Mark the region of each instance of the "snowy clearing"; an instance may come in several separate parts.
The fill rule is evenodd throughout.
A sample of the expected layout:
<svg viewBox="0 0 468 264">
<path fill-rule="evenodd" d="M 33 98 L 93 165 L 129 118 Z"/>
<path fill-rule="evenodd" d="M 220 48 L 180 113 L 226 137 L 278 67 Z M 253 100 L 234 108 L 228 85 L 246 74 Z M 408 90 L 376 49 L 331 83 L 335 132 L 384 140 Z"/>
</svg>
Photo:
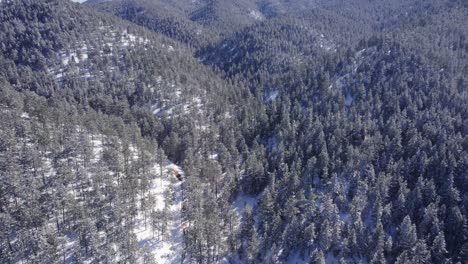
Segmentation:
<svg viewBox="0 0 468 264">
<path fill-rule="evenodd" d="M 154 211 L 162 211 L 167 203 L 169 207 L 169 218 L 167 232 L 161 236 L 154 234 L 150 226 L 148 218 L 145 226 L 145 217 L 142 212 L 137 216 L 135 231 L 140 249 L 147 248 L 153 255 L 157 263 L 180 263 L 183 247 L 182 217 L 181 213 L 182 205 L 182 182 L 176 180 L 170 173 L 171 170 L 176 170 L 183 173 L 179 166 L 171 164 L 164 168 L 164 173 L 162 178 L 158 177 L 153 180 L 151 184 L 151 188 L 148 195 L 153 195 L 155 199 Z M 165 194 L 168 190 L 171 195 L 172 200 L 166 200 Z M 154 169 L 156 173 L 161 169 L 157 164 Z M 143 263 L 143 258 L 140 262 Z"/>
</svg>

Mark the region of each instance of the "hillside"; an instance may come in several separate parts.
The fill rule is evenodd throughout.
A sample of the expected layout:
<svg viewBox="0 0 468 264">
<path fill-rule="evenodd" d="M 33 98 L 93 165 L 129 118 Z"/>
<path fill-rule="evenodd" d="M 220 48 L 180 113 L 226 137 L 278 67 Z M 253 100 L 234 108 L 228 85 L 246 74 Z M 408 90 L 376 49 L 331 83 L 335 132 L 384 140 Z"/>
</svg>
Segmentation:
<svg viewBox="0 0 468 264">
<path fill-rule="evenodd" d="M 163 181 L 176 182 L 176 178 L 159 168 L 169 163 L 155 141 L 142 138 L 137 127 L 124 124 L 123 120 L 92 111 L 83 111 L 55 100 L 47 100 L 31 93 L 18 94 L 2 81 L 0 105 L 1 109 L 1 152 L 0 156 L 2 205 L 0 214 L 2 231 L 1 261 L 5 263 L 23 261 L 57 263 L 62 262 L 71 263 L 83 261 L 135 261 L 153 256 L 146 246 L 162 240 L 151 235 L 143 236 L 140 230 L 144 227 L 147 232 L 156 232 L 159 237 L 170 237 L 169 230 L 161 224 L 163 220 L 170 226 L 179 220 L 171 212 L 171 199 L 163 195 L 163 190 L 158 187 L 159 193 L 152 190 Z M 177 191 L 178 185 L 166 184 L 169 192 Z M 159 214 L 166 220 L 160 219 Z"/>
<path fill-rule="evenodd" d="M 91 0 L 81 4 L 65 0 L 0 0 L 0 225 L 0 263 L 357 263 L 468 263 L 468 86 L 468 33 L 466 1 L 458 0 L 327 0 L 241 0 Z"/>
<path fill-rule="evenodd" d="M 233 138 L 227 138 L 221 133 L 229 133 L 236 125 L 237 114 L 231 105 L 242 97 L 242 87 L 237 87 L 225 81 L 197 61 L 188 49 L 172 40 L 118 19 L 70 2 L 56 0 L 39 2 L 26 0 L 3 2 L 0 12 L 1 30 L 0 76 L 2 84 L 2 136 L 1 163 L 2 194 L 1 199 L 2 227 L 1 262 L 36 261 L 41 262 L 118 261 L 140 261 L 143 253 L 166 259 L 156 248 L 164 248 L 168 254 L 172 246 L 163 242 L 169 234 L 169 230 L 157 231 L 161 234 L 156 241 L 141 234 L 141 214 L 150 214 L 153 208 L 139 209 L 150 200 L 148 191 L 157 177 L 169 178 L 150 168 L 170 162 L 184 163 L 197 157 L 200 167 L 204 157 L 208 157 L 223 145 L 225 156 L 231 153 L 224 146 L 223 141 L 232 142 Z M 217 180 L 219 185 L 232 180 L 227 176 Z M 183 241 L 180 235 L 175 235 L 179 249 Z M 179 225 L 171 229 L 179 232 L 181 217 L 179 212 Z M 174 256 L 178 260 L 182 254 L 177 250 Z M 155 228 L 164 228 L 159 219 Z M 174 186 L 181 195 L 180 183 Z M 149 249 L 140 247 L 142 243 L 149 245 Z M 164 191 L 157 187 L 156 191 L 161 195 Z M 163 224 L 170 224 L 172 220 L 168 219 Z M 166 181 L 165 186 L 173 186 Z"/>
</svg>

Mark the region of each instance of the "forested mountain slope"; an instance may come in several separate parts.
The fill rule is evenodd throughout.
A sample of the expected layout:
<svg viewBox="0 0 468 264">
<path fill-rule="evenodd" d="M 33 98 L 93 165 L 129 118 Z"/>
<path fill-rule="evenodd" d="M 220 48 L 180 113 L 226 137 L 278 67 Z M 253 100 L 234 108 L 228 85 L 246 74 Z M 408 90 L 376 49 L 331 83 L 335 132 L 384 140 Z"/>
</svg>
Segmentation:
<svg viewBox="0 0 468 264">
<path fill-rule="evenodd" d="M 134 263 L 160 251 L 155 251 L 168 234 L 164 230 L 163 222 L 156 213 L 155 226 L 147 228 L 165 234 L 148 244 L 157 246 L 150 249 L 143 248 L 138 232 L 142 214 L 148 216 L 157 212 L 148 203 L 152 203 L 149 190 L 157 177 L 172 177 L 155 169 L 171 161 L 181 164 L 196 163 L 196 168 L 187 174 L 194 174 L 193 184 L 203 184 L 214 179 L 208 169 L 198 178 L 197 170 L 207 166 L 228 168 L 236 166 L 238 152 L 234 145 L 237 139 L 231 136 L 238 125 L 238 117 L 251 100 L 241 87 L 227 82 L 199 63 L 183 45 L 137 26 L 64 0 L 36 1 L 23 0 L 2 2 L 0 11 L 1 31 L 0 75 L 2 92 L 1 191 L 1 262 L 79 262 L 83 261 L 108 262 L 122 261 Z M 215 178 L 218 187 L 233 181 L 232 174 L 221 174 Z M 241 99 L 248 103 L 233 110 L 233 104 Z M 175 259 L 191 256 L 178 251 Z M 221 225 L 224 214 L 218 214 L 216 224 Z M 219 158 L 210 159 L 214 152 L 219 153 Z M 189 240 L 178 242 L 181 249 Z M 199 201 L 203 203 L 206 195 L 202 195 Z"/>
<path fill-rule="evenodd" d="M 180 4 L 179 1 L 169 4 L 165 1 L 139 0 L 141 1 L 119 1 L 103 2 L 89 1 L 85 3 L 98 10 L 114 14 L 124 19 L 165 35 L 184 43 L 190 44 L 191 46 L 198 47 L 206 45 L 209 41 L 217 38 L 217 33 L 207 29 L 202 25 L 196 23 L 188 18 L 191 8 L 187 8 L 196 5 L 188 3 Z"/>
<path fill-rule="evenodd" d="M 86 4 L 99 10 L 114 14 L 122 18 L 133 22 L 197 48 L 208 45 L 210 43 L 218 41 L 221 36 L 229 34 L 247 25 L 263 19 L 263 14 L 258 10 L 256 4 L 250 1 L 166 1 L 138 0 L 134 1 L 122 0 L 110 1 L 112 2 L 92 1 L 85 2 Z"/>
<path fill-rule="evenodd" d="M 94 0 L 80 6 L 67 0 L 13 0 L 0 2 L 0 182 L 0 262 L 79 263 L 84 262 L 113 263 L 287 263 L 468 263 L 468 176 L 467 11 L 466 1 L 334 0 L 329 1 L 245 0 L 241 1 L 183 0 Z"/>
<path fill-rule="evenodd" d="M 222 70 L 229 76 L 242 75 L 242 78 L 248 80 L 253 77 L 257 77 L 262 73 L 268 74 L 269 78 L 283 74 L 288 75 L 291 70 L 297 69 L 316 62 L 318 58 L 325 54 L 333 54 L 344 44 L 330 31 L 321 29 L 315 26 L 311 23 L 296 19 L 273 19 L 266 22 L 251 26 L 225 39 L 220 43 L 200 50 L 197 54 L 202 62 L 216 67 Z"/>
<path fill-rule="evenodd" d="M 221 41 L 198 50 L 197 55 L 203 62 L 221 69 L 231 77 L 239 73 L 248 79 L 253 77 L 257 79 L 260 73 L 269 74 L 270 78 L 281 72 L 287 75 L 289 70 L 301 68 L 305 65 L 315 64 L 319 60 L 323 53 L 336 53 L 339 58 L 351 50 L 355 51 L 359 43 L 374 36 L 394 41 L 411 49 L 415 52 L 429 57 L 435 63 L 461 65 L 458 70 L 464 71 L 466 48 L 466 40 L 467 28 L 464 22 L 466 15 L 466 8 L 456 2 L 446 1 L 436 1 L 428 3 L 417 1 L 362 1 L 345 1 L 341 3 L 334 1 L 320 3 L 320 8 L 304 9 L 305 16 L 294 16 L 290 15 L 272 19 L 244 28 Z M 458 62 L 449 62 L 453 60 Z"/>
<path fill-rule="evenodd" d="M 196 59 L 191 56 L 189 50 L 175 42 L 114 18 L 94 12 L 86 7 L 80 7 L 67 1 L 14 1 L 4 4 L 2 11 L 2 53 L 4 57 L 4 75 L 16 88 L 29 90 L 46 97 L 62 97 L 74 104 L 78 104 L 112 115 L 116 115 L 125 118 L 131 115 L 137 117 L 135 121 L 140 123 L 143 135 L 152 135 L 162 143 L 164 139 L 161 135 L 170 133 L 176 124 L 161 124 L 166 121 L 174 123 L 173 115 L 184 119 L 190 111 L 191 123 L 198 126 L 207 125 L 200 122 L 210 122 L 230 111 L 229 104 L 242 92 L 242 88 L 235 89 L 205 67 L 201 66 Z M 207 112 L 207 108 L 223 112 Z M 152 111 L 158 116 L 146 114 Z M 166 133 L 159 133 L 166 129 Z"/>
<path fill-rule="evenodd" d="M 102 1 L 98 0 L 92 0 L 85 3 L 96 9 L 114 14 L 120 17 L 176 39 L 198 49 L 210 44 L 218 42 L 224 38 L 249 26 L 271 19 L 298 19 L 312 24 L 316 27 L 332 31 L 338 31 L 342 36 L 336 36 L 341 39 L 355 40 L 369 34 L 373 31 L 381 31 L 387 28 L 402 25 L 407 25 L 409 20 L 425 23 L 425 16 L 430 16 L 435 13 L 443 12 L 447 6 L 458 8 L 464 6 L 458 1 L 439 1 L 425 2 L 417 0 L 405 1 L 359 0 L 344 1 L 340 0 L 324 1 L 326 0 L 313 1 L 303 0 L 295 1 L 275 0 L 227 1 L 221 0 L 209 1 L 125 0 Z"/>
<path fill-rule="evenodd" d="M 456 2 L 442 1 L 431 2 L 365 1 L 361 6 L 355 1 L 336 7 L 331 0 L 329 10 L 345 17 L 327 25 L 318 23 L 308 27 L 305 21 L 291 25 L 284 21 L 274 19 L 248 27 L 222 42 L 198 52 L 202 61 L 223 70 L 229 78 L 245 80 L 258 98 L 263 98 L 266 106 L 265 113 L 258 114 L 262 129 L 257 131 L 254 145 L 262 154 L 249 161 L 258 166 L 243 178 L 242 188 L 245 193 L 259 194 L 260 202 L 253 214 L 259 221 L 247 227 L 244 257 L 253 262 L 252 247 L 258 250 L 261 259 L 269 261 L 298 261 L 357 263 L 364 261 L 375 263 L 438 263 L 466 261 L 467 172 L 466 127 L 467 110 L 466 77 L 467 64 L 465 7 Z M 340 25 L 345 25 L 346 18 L 353 23 L 343 31 L 358 38 L 340 38 Z M 361 23 L 353 21 L 353 17 L 373 22 L 369 28 L 354 28 Z M 323 43 L 328 43 L 331 48 L 323 50 Z M 450 155 L 452 162 L 442 160 Z M 356 6 L 364 9 L 356 13 Z"/>
<path fill-rule="evenodd" d="M 70 263 L 88 261 L 128 261 L 133 262 L 154 255 L 146 248 L 142 247 L 136 228 L 143 225 L 151 232 L 166 233 L 166 224 L 171 216 L 164 206 L 171 207 L 171 198 L 164 200 L 152 194 L 151 189 L 164 178 L 170 179 L 167 173 L 161 176 L 159 166 L 167 164 L 167 159 L 155 141 L 142 138 L 136 125 L 125 125 L 122 120 L 89 110 L 84 111 L 78 107 L 56 100 L 47 100 L 32 93 L 18 93 L 2 80 L 1 101 L 1 152 L 0 156 L 1 176 L 1 238 L 0 259 L 2 263 L 28 262 L 47 263 Z M 160 214 L 164 219 L 158 218 L 156 213 Z M 161 203 L 163 208 L 154 206 Z"/>
<path fill-rule="evenodd" d="M 431 260 L 437 263 L 449 255 L 437 253 L 448 251 L 457 261 L 465 257 L 466 207 L 466 128 L 463 124 L 467 113 L 466 103 L 467 97 L 463 81 L 437 67 L 428 66 L 426 62 L 400 46 L 379 41 L 365 46 L 355 55 L 338 63 L 335 70 L 310 70 L 305 74 L 291 74 L 289 79 L 275 82 L 276 97 L 267 97 L 269 121 L 263 126 L 267 132 L 263 143 L 267 148 L 267 163 L 262 166 L 276 176 L 267 183 L 255 177 L 245 179 L 244 191 L 257 193 L 266 184 L 268 189 L 262 193 L 258 212 L 259 222 L 258 233 L 265 232 L 264 249 L 276 245 L 278 249 L 263 256 L 286 258 L 299 254 L 311 255 L 318 261 L 322 256 L 354 263 L 363 260 L 408 263 L 419 263 Z M 439 245 L 442 235 L 446 243 L 441 250 Z M 450 155 L 453 163 L 446 160 Z M 412 251 L 415 246 L 422 249 Z"/>
</svg>

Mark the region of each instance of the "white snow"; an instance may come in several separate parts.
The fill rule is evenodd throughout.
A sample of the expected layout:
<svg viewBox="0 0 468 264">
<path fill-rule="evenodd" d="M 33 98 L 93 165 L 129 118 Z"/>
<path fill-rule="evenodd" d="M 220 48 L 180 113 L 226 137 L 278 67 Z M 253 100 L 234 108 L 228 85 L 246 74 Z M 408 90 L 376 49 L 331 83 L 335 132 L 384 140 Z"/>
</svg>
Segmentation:
<svg viewBox="0 0 468 264">
<path fill-rule="evenodd" d="M 317 38 L 318 38 L 317 42 L 318 42 L 319 47 L 325 50 L 325 51 L 329 51 L 332 50 L 336 51 L 336 45 L 331 41 L 326 39 L 324 34 L 320 34 Z"/>
<path fill-rule="evenodd" d="M 212 153 L 209 158 L 212 160 L 217 160 L 219 155 L 217 154 L 219 153 Z"/>
<path fill-rule="evenodd" d="M 171 170 L 175 171 L 181 175 L 184 176 L 185 174 L 183 170 L 178 166 L 174 164 L 170 164 L 166 166 L 166 171 L 170 171 Z"/>
<path fill-rule="evenodd" d="M 156 115 L 157 115 L 164 109 L 156 107 L 154 108 L 153 109 L 153 114 Z"/>
<path fill-rule="evenodd" d="M 162 76 L 158 76 L 156 80 L 157 84 L 161 84 L 162 82 Z"/>
<path fill-rule="evenodd" d="M 63 78 L 63 73 L 57 73 L 55 76 L 56 79 L 59 79 Z"/>
<path fill-rule="evenodd" d="M 234 210 L 238 215 L 241 220 L 243 213 L 246 207 L 249 206 L 253 208 L 257 205 L 258 201 L 259 200 L 255 197 L 243 195 L 240 196 L 239 195 L 235 201 L 234 200 L 233 207 Z"/>
<path fill-rule="evenodd" d="M 62 64 L 66 66 L 67 64 L 68 66 L 69 60 L 69 59 L 66 55 L 65 57 L 62 57 Z"/>
<path fill-rule="evenodd" d="M 180 88 L 176 90 L 175 94 L 178 99 L 182 94 L 182 92 Z"/>
<path fill-rule="evenodd" d="M 261 21 L 262 20 L 264 20 L 264 17 L 262 13 L 257 10 L 251 10 L 250 9 L 249 14 L 253 19 Z"/>
<path fill-rule="evenodd" d="M 197 125 L 195 126 L 197 130 L 203 131 L 207 131 L 209 127 L 210 126 L 204 125 Z"/>
<path fill-rule="evenodd" d="M 80 59 L 83 61 L 87 60 L 88 58 L 88 54 L 87 53 L 83 53 L 80 55 Z"/>
<path fill-rule="evenodd" d="M 163 177 L 158 176 L 157 178 L 152 181 L 152 187 L 149 192 L 155 197 L 156 201 L 154 210 L 162 210 L 168 202 L 171 204 L 169 208 L 169 222 L 168 231 L 159 241 L 157 236 L 153 237 L 153 233 L 148 222 L 145 229 L 144 217 L 142 213 L 137 217 L 137 225 L 135 228 L 135 233 L 137 237 L 139 247 L 142 249 L 145 247 L 149 247 L 150 251 L 152 252 L 157 263 L 181 263 L 181 255 L 183 248 L 183 228 L 181 211 L 182 207 L 182 194 L 181 190 L 182 186 L 182 182 L 178 181 L 168 172 L 171 170 L 175 170 L 183 174 L 183 172 L 178 166 L 171 164 L 165 167 Z M 171 202 L 164 199 L 164 194 L 167 190 L 172 191 L 174 200 Z M 155 165 L 154 170 L 157 174 L 160 169 L 159 165 Z"/>
<path fill-rule="evenodd" d="M 79 63 L 79 59 L 76 53 L 75 52 L 71 52 L 67 54 L 62 54 L 61 57 L 62 63 L 65 67 L 66 66 L 71 62 L 69 61 L 74 61 L 75 63 Z"/>
<path fill-rule="evenodd" d="M 356 54 L 356 56 L 360 58 L 361 56 L 362 58 L 363 53 L 367 50 L 365 49 L 361 49 L 363 50 L 359 50 Z"/>
<path fill-rule="evenodd" d="M 274 101 L 278 96 L 279 95 L 279 91 L 277 90 L 272 90 L 274 91 L 270 91 L 268 94 L 267 92 L 266 99 L 265 101 L 268 102 Z"/>
</svg>

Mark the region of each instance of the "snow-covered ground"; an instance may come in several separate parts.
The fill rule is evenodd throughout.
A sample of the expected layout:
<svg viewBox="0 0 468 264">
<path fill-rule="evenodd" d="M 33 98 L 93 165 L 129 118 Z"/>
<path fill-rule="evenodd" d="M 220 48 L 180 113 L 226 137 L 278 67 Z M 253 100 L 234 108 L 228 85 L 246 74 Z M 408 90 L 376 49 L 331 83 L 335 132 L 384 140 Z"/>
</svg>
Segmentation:
<svg viewBox="0 0 468 264">
<path fill-rule="evenodd" d="M 109 58 L 114 57 L 120 60 L 122 56 L 118 56 L 123 50 L 140 49 L 148 50 L 146 49 L 151 46 L 151 41 L 146 37 L 133 34 L 126 30 L 119 30 L 111 26 L 105 26 L 103 25 L 98 28 L 99 29 L 94 40 L 97 42 L 93 44 L 88 40 L 83 40 L 73 44 L 69 47 L 65 48 L 59 52 L 58 60 L 60 61 L 59 65 L 51 65 L 49 70 L 54 76 L 59 81 L 66 77 L 69 71 L 70 65 L 72 63 L 79 68 L 72 71 L 78 70 L 82 78 L 90 78 L 91 76 L 89 66 L 86 62 L 90 59 L 96 58 L 96 56 Z M 115 66 L 109 68 L 109 72 L 113 72 L 115 70 Z M 169 51 L 175 51 L 174 47 L 170 46 Z"/>
<path fill-rule="evenodd" d="M 268 102 L 274 101 L 279 95 L 279 91 L 277 90 L 273 90 L 269 92 L 267 92 L 265 97 L 266 97 L 265 101 Z"/>
<path fill-rule="evenodd" d="M 249 10 L 249 14 L 253 19 L 261 21 L 265 19 L 265 18 L 261 12 L 257 10 L 251 10 L 253 9 Z"/>
<path fill-rule="evenodd" d="M 252 208 L 254 210 L 258 203 L 258 198 L 256 197 L 244 195 L 239 195 L 233 203 L 232 206 L 234 212 L 238 215 L 240 222 L 239 224 L 242 223 L 243 217 L 244 212 L 247 207 L 248 206 Z M 258 224 L 258 220 L 256 216 L 254 216 L 254 220 L 256 224 Z"/>
<path fill-rule="evenodd" d="M 257 205 L 258 199 L 255 197 L 250 196 L 246 196 L 242 195 L 242 196 L 237 197 L 233 204 L 233 207 L 236 213 L 241 217 L 242 217 L 244 211 L 247 206 L 249 206 L 252 208 L 253 208 Z"/>
<path fill-rule="evenodd" d="M 157 263 L 180 263 L 183 247 L 182 214 L 181 216 L 182 202 L 182 182 L 176 180 L 174 176 L 169 174 L 170 170 L 176 170 L 181 172 L 180 168 L 174 164 L 170 164 L 163 169 L 163 177 L 158 177 L 153 180 L 151 184 L 151 188 L 149 192 L 154 196 L 156 201 L 154 210 L 162 211 L 168 202 L 169 204 L 169 215 L 168 232 L 159 239 L 157 236 L 153 236 L 153 232 L 148 222 L 145 228 L 144 216 L 141 212 L 137 218 L 135 232 L 138 242 L 139 247 L 142 249 L 146 247 L 152 252 Z M 168 190 L 172 195 L 173 201 L 167 201 L 164 194 Z M 154 169 L 156 172 L 160 170 L 159 165 L 156 165 Z"/>
<path fill-rule="evenodd" d="M 185 175 L 180 167 L 167 161 L 166 161 L 162 168 L 163 172 L 161 176 L 161 168 L 159 164 L 155 163 L 151 172 L 153 176 L 150 185 L 149 191 L 145 193 L 145 197 L 153 196 L 155 201 L 153 211 L 162 211 L 167 203 L 168 205 L 168 221 L 167 232 L 162 237 L 154 236 L 148 211 L 152 211 L 150 207 L 147 211 L 147 221 L 145 227 L 144 215 L 143 210 L 138 210 L 139 212 L 134 222 L 134 231 L 140 251 L 138 263 L 144 263 L 143 258 L 143 254 L 144 250 L 149 250 L 158 264 L 171 263 L 180 263 L 182 254 L 183 244 L 182 217 L 182 182 L 175 177 L 175 174 Z M 107 138 L 99 134 L 86 135 L 90 141 L 90 145 L 92 153 L 91 164 L 96 164 L 101 159 L 106 147 Z M 75 249 L 79 247 L 79 238 L 75 232 L 71 232 L 60 237 L 63 241 L 61 251 L 64 256 L 66 263 L 73 262 L 73 254 Z M 52 165 L 52 160 L 48 158 L 44 158 L 43 163 L 43 170 L 46 178 L 51 177 L 56 173 Z M 133 146 L 129 146 L 134 160 L 138 159 L 139 150 Z M 70 188 L 69 193 L 70 197 L 75 197 L 79 200 L 79 191 L 75 188 Z M 47 225 L 50 230 L 55 230 L 55 222 L 53 218 Z M 93 263 L 92 257 L 82 260 L 86 263 Z M 30 119 L 28 114 L 24 113 L 20 116 L 24 119 Z M 135 206 L 141 209 L 141 200 L 139 199 Z M 99 231 L 100 238 L 105 237 L 104 231 Z"/>
<path fill-rule="evenodd" d="M 331 41 L 327 39 L 326 39 L 324 34 L 320 34 L 317 39 L 319 47 L 325 50 L 326 51 L 336 51 L 336 45 Z"/>
</svg>

